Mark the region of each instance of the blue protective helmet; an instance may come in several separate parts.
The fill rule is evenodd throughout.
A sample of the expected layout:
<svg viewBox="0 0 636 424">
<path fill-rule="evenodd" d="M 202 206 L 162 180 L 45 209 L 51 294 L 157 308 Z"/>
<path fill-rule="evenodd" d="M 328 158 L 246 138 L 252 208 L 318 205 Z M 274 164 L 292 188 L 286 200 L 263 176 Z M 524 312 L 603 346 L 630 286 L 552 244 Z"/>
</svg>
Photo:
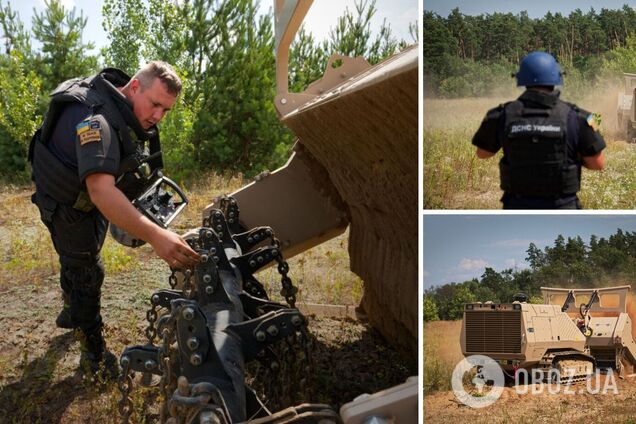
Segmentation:
<svg viewBox="0 0 636 424">
<path fill-rule="evenodd" d="M 544 52 L 536 51 L 530 53 L 522 59 L 518 73 L 515 75 L 517 79 L 517 86 L 550 86 L 563 85 L 562 75 L 559 64 L 551 54 Z"/>
</svg>

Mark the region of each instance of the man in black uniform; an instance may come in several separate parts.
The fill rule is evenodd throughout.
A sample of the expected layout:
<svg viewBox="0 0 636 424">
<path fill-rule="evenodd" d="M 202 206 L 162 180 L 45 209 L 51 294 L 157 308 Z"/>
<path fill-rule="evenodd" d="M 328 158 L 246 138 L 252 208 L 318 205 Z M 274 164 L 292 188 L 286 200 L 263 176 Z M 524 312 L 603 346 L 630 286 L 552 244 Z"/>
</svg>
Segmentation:
<svg viewBox="0 0 636 424">
<path fill-rule="evenodd" d="M 157 225 L 139 212 L 120 188 L 119 182 L 126 176 L 125 159 L 146 153 L 144 142 L 149 141 L 150 151 L 159 149 L 157 124 L 174 104 L 181 88 L 181 83 L 171 66 L 163 62 L 151 62 L 138 71 L 132 79 L 120 70 L 109 68 L 92 77 L 69 80 L 61 84 L 51 93 L 51 104 L 41 127 L 33 138 L 30 148 L 30 157 L 36 190 L 33 199 L 50 234 L 61 263 L 60 281 L 66 305 L 55 322 L 62 328 L 79 328 L 84 335 L 81 362 L 82 370 L 97 373 L 103 360 L 108 370 L 116 367 L 114 355 L 107 351 L 102 334 L 102 319 L 100 313 L 100 298 L 104 272 L 100 254 L 109 222 L 151 245 L 156 253 L 173 268 L 188 267 L 196 263 L 198 256 L 180 236 Z M 162 166 L 160 156 L 155 155 L 155 165 Z"/>
<path fill-rule="evenodd" d="M 471 142 L 477 147 L 477 156 L 483 159 L 490 158 L 503 148 L 503 156 L 500 163 L 501 189 L 505 192 L 501 200 L 505 209 L 580 209 L 581 205 L 576 194 L 580 189 L 581 177 L 581 166 L 594 170 L 602 170 L 604 166 L 603 151 L 606 142 L 598 131 L 593 114 L 559 99 L 560 92 L 553 87 L 563 84 L 560 68 L 554 57 L 544 52 L 532 52 L 523 59 L 516 77 L 518 86 L 526 86 L 526 91 L 515 101 L 509 102 L 489 111 Z"/>
</svg>

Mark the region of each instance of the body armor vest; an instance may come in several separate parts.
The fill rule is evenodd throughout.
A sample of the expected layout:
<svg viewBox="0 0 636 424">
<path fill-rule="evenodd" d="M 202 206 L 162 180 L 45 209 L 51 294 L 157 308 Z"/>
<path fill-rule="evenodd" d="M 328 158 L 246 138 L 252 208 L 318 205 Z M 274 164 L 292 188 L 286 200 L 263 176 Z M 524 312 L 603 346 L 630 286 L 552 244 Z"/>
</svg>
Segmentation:
<svg viewBox="0 0 636 424">
<path fill-rule="evenodd" d="M 521 101 L 517 100 L 505 105 L 506 124 L 504 129 L 503 146 L 504 155 L 500 162 L 501 187 L 506 193 L 529 196 L 559 197 L 563 195 L 576 193 L 580 188 L 580 165 L 568 161 L 568 146 L 567 123 L 570 106 L 560 100 L 551 108 L 527 108 Z"/>
<path fill-rule="evenodd" d="M 88 107 L 93 114 L 99 113 L 103 115 L 119 139 L 122 154 L 118 176 L 118 186 L 130 200 L 147 186 L 136 187 L 128 174 L 135 170 L 141 163 L 146 162 L 140 145 L 132 139 L 130 130 L 134 133 L 139 141 L 149 140 L 150 157 L 147 161 L 153 171 L 163 168 L 158 131 L 154 128 L 146 131 L 141 126 L 124 97 L 113 85 L 125 85 L 131 78 L 118 69 L 108 68 L 94 76 L 86 78 L 75 78 L 61 83 L 51 94 L 50 106 L 42 125 L 33 136 L 29 148 L 29 160 L 32 164 L 33 179 L 40 189 L 59 202 L 86 211 L 94 208 L 87 195 L 84 183 L 80 181 L 77 172 L 63 164 L 46 146 L 54 130 L 56 124 L 64 108 L 71 103 L 80 103 Z"/>
</svg>

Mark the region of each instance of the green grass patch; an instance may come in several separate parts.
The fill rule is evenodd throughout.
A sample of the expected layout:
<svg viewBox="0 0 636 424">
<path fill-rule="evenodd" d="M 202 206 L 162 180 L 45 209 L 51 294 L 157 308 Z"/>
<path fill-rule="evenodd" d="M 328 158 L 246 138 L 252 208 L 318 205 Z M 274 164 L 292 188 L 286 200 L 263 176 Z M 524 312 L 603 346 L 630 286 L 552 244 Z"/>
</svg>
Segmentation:
<svg viewBox="0 0 636 424">
<path fill-rule="evenodd" d="M 131 271 L 137 268 L 139 262 L 135 257 L 135 252 L 132 248 L 125 247 L 119 244 L 112 239 L 107 237 L 101 252 L 102 260 L 107 274 L 125 272 Z"/>
<path fill-rule="evenodd" d="M 434 129 L 424 131 L 424 180 L 423 191 L 425 208 L 454 208 L 477 209 L 498 207 L 498 197 L 493 191 L 493 186 L 498 190 L 498 175 L 497 160 L 484 161 L 477 158 L 475 154 L 475 148 L 471 145 L 472 133 L 471 127 L 452 130 Z"/>
<path fill-rule="evenodd" d="M 2 248 L 4 257 L 0 266 L 0 281 L 14 285 L 21 285 L 30 282 L 39 280 L 39 277 L 56 273 L 59 268 L 58 259 L 47 232 L 44 228 L 36 227 L 27 232 L 16 229 L 11 229 L 7 231 L 7 242 L 3 244 Z"/>
</svg>

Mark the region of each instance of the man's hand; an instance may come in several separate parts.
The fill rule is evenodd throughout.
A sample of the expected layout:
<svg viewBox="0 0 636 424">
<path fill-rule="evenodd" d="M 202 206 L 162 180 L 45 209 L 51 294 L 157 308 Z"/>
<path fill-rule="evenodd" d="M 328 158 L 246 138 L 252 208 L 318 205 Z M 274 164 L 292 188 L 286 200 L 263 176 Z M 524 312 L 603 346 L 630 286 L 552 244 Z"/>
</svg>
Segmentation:
<svg viewBox="0 0 636 424">
<path fill-rule="evenodd" d="M 87 176 L 85 181 L 91 200 L 104 216 L 111 222 L 136 237 L 150 243 L 156 253 L 173 268 L 182 268 L 192 266 L 198 262 L 200 256 L 178 235 L 168 230 L 161 228 L 139 212 L 116 186 L 114 177 L 110 174 L 96 173 Z"/>
<path fill-rule="evenodd" d="M 182 268 L 194 266 L 200 260 L 200 255 L 193 251 L 187 243 L 178 235 L 168 230 L 160 229 L 152 239 L 148 241 L 157 255 L 167 262 L 171 268 Z"/>
<path fill-rule="evenodd" d="M 582 159 L 582 165 L 586 168 L 592 170 L 604 170 L 605 161 L 604 156 L 602 151 L 593 156 L 584 156 L 580 159 Z"/>
<path fill-rule="evenodd" d="M 478 158 L 483 159 L 487 159 L 497 154 L 484 149 L 478 147 L 476 151 L 476 154 Z"/>
</svg>

